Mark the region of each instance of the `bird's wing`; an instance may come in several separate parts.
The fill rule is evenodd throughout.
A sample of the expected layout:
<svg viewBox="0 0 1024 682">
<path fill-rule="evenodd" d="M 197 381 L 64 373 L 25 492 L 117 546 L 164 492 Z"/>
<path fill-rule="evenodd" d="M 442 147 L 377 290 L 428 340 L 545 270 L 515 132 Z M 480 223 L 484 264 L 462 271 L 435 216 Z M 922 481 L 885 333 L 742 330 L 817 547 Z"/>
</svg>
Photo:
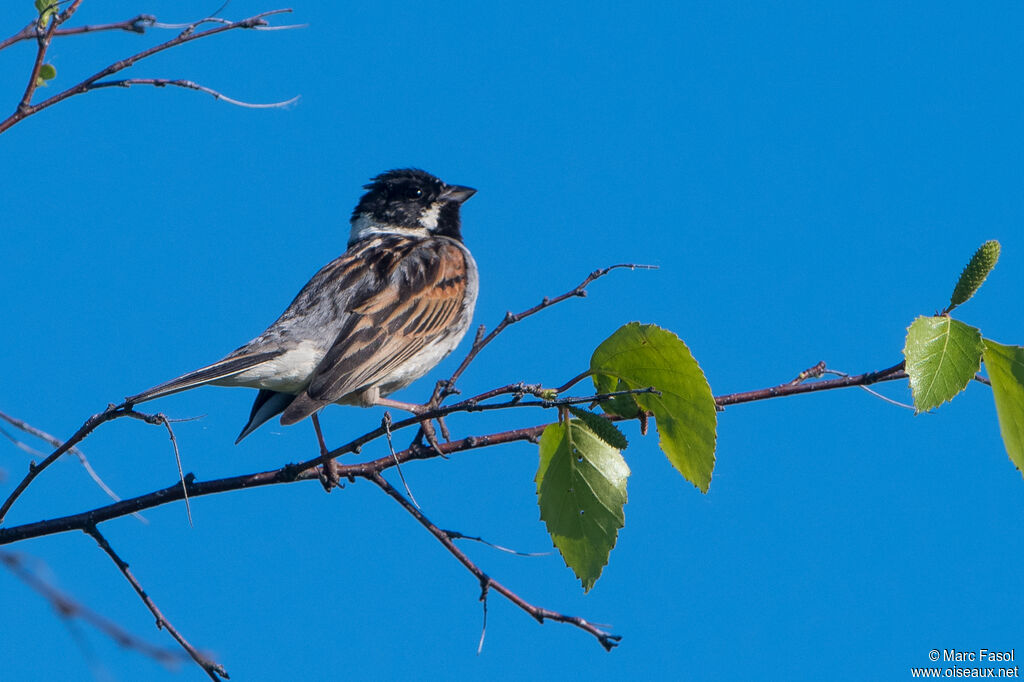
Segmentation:
<svg viewBox="0 0 1024 682">
<path fill-rule="evenodd" d="M 282 416 L 282 425 L 299 421 L 323 406 L 336 401 L 353 392 L 380 382 L 423 349 L 448 333 L 458 317 L 465 299 L 468 281 L 468 265 L 465 255 L 455 243 L 443 238 L 414 243 L 410 249 L 394 250 L 380 256 L 380 261 L 367 263 L 368 272 L 376 273 L 367 280 L 369 285 L 349 302 L 348 315 L 337 337 L 315 370 L 308 389 L 291 403 Z"/>
<path fill-rule="evenodd" d="M 126 398 L 127 403 L 136 404 L 183 391 L 201 385 L 236 375 L 279 356 L 281 351 L 268 351 L 237 355 L 233 354 L 217 362 L 158 385 L 139 394 Z"/>
</svg>

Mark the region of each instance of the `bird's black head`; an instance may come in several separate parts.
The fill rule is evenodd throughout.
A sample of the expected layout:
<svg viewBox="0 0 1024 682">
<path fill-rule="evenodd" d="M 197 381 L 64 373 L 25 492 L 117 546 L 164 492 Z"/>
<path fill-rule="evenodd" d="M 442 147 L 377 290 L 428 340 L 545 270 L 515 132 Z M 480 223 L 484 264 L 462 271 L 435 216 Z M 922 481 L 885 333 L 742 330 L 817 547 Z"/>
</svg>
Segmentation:
<svg viewBox="0 0 1024 682">
<path fill-rule="evenodd" d="M 385 172 L 363 187 L 368 190 L 360 200 L 353 213 L 350 244 L 372 235 L 383 234 L 401 234 L 415 236 L 444 235 L 461 241 L 460 205 L 475 193 L 474 189 L 456 185 L 448 185 L 425 171 L 414 169 L 402 169 Z"/>
</svg>

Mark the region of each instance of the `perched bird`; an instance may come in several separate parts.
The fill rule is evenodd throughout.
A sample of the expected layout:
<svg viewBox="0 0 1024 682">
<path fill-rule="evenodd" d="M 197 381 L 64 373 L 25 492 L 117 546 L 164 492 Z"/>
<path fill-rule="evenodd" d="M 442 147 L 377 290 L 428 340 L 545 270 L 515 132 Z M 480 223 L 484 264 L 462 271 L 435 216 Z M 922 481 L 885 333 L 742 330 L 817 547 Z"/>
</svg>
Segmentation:
<svg viewBox="0 0 1024 682">
<path fill-rule="evenodd" d="M 249 419 L 235 443 L 279 413 L 282 425 L 292 425 L 331 403 L 409 407 L 383 398 L 424 375 L 457 347 L 470 324 L 479 288 L 476 262 L 462 241 L 460 206 L 476 192 L 473 188 L 446 184 L 423 170 L 406 169 L 387 171 L 371 180 L 353 213 L 347 251 L 314 275 L 283 313 L 266 331 L 220 360 L 125 399 L 128 404 L 136 404 L 206 384 L 259 388 Z"/>
</svg>

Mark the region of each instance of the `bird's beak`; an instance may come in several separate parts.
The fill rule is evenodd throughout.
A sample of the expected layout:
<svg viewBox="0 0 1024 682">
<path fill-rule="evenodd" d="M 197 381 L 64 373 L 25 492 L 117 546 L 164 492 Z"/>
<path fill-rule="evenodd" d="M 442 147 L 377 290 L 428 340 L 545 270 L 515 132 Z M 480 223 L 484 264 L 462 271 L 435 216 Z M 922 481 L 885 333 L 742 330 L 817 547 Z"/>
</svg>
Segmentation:
<svg viewBox="0 0 1024 682">
<path fill-rule="evenodd" d="M 476 189 L 468 187 L 455 185 L 450 185 L 442 192 L 441 197 L 442 199 L 455 201 L 460 204 L 471 198 L 476 193 Z"/>
</svg>

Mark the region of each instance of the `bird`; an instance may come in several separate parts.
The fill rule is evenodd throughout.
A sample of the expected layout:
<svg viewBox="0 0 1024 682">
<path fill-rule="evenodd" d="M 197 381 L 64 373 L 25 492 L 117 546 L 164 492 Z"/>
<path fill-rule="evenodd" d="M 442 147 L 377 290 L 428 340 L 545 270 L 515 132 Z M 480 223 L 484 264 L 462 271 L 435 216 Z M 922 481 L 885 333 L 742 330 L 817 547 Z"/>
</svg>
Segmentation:
<svg viewBox="0 0 1024 682">
<path fill-rule="evenodd" d="M 424 170 L 409 168 L 386 171 L 371 179 L 352 214 L 346 252 L 316 272 L 276 321 L 261 334 L 219 360 L 124 399 L 128 407 L 207 384 L 259 388 L 250 415 L 235 444 L 278 414 L 282 425 L 296 424 L 331 403 L 417 408 L 385 398 L 426 374 L 457 347 L 470 325 L 479 289 L 478 267 L 462 239 L 460 208 L 477 190 L 462 185 L 449 185 Z"/>
</svg>

